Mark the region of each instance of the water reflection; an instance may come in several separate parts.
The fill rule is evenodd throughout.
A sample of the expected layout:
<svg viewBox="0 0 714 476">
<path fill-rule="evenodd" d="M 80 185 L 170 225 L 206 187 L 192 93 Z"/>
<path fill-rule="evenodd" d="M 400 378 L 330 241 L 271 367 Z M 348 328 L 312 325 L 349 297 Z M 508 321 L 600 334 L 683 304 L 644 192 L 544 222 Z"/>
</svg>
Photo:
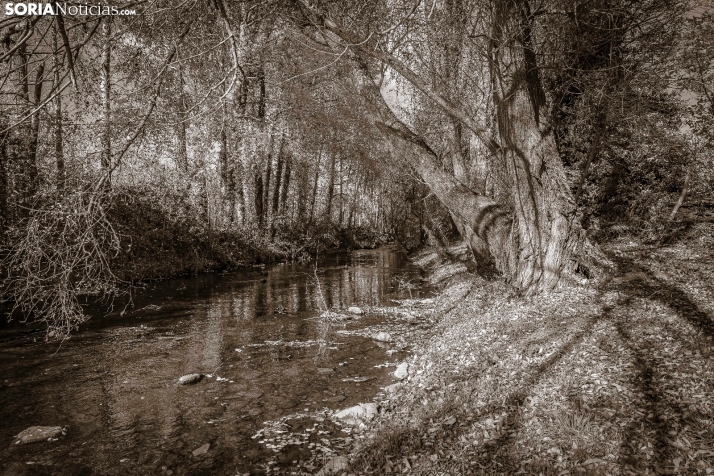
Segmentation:
<svg viewBox="0 0 714 476">
<path fill-rule="evenodd" d="M 419 272 L 407 264 L 403 255 L 387 249 L 324 256 L 316 267 L 285 264 L 222 275 L 207 275 L 153 284 L 134 298 L 134 308 L 123 317 L 117 314 L 92 321 L 55 355 L 56 347 L 33 342 L 31 336 L 5 340 L 3 335 L 19 335 L 16 326 L 0 331 L 0 398 L 1 440 L 0 469 L 3 474 L 234 474 L 241 472 L 259 474 L 263 462 L 274 454 L 251 438 L 264 422 L 297 412 L 348 406 L 369 399 L 381 384 L 390 383 L 385 370 L 373 366 L 386 360 L 384 350 L 367 339 L 336 334 L 339 329 L 375 324 L 380 316 L 368 316 L 356 322 L 334 324 L 315 318 L 326 308 L 364 307 L 388 304 L 392 298 L 406 297 L 396 291 L 393 278 L 398 275 L 417 281 Z M 10 445 L 13 436 L 31 425 L 69 425 L 69 435 L 58 442 L 24 446 Z M 209 375 L 194 386 L 178 386 L 175 379 L 190 372 Z M 303 447 L 279 456 L 292 460 L 306 457 Z M 367 385 L 342 380 L 356 375 L 374 377 Z M 346 396 L 345 401 L 328 401 L 337 394 Z M 209 443 L 207 452 L 194 451 Z"/>
</svg>

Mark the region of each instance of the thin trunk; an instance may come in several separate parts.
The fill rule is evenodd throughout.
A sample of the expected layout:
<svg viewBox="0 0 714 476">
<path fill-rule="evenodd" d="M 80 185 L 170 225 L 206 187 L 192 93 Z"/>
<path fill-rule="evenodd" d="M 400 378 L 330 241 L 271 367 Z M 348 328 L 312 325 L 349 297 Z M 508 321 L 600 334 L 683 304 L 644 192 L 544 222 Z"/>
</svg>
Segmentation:
<svg viewBox="0 0 714 476">
<path fill-rule="evenodd" d="M 220 133 L 219 158 L 220 173 L 223 192 L 222 197 L 223 207 L 228 217 L 228 223 L 233 225 L 235 214 L 236 190 L 235 176 L 233 162 L 229 160 L 229 156 L 227 148 L 227 139 L 225 127 L 222 127 Z"/>
<path fill-rule="evenodd" d="M 29 214 L 30 206 L 30 201 L 36 181 L 37 172 L 35 158 L 33 132 L 37 114 L 34 114 L 29 122 L 24 123 L 13 132 L 17 135 L 17 148 L 11 156 L 15 159 L 10 164 L 9 176 L 10 192 L 10 198 L 14 198 L 15 218 L 25 217 Z M 19 100 L 18 115 L 24 116 L 33 110 L 33 102 L 30 97 L 29 86 L 28 55 L 25 43 L 18 50 L 18 58 L 20 62 L 18 70 L 18 92 Z"/>
<path fill-rule="evenodd" d="M 270 236 L 275 237 L 275 219 L 278 217 L 280 200 L 281 183 L 283 176 L 283 152 L 284 138 L 281 138 L 281 141 L 276 159 L 277 161 L 274 184 L 272 194 L 272 200 L 270 218 Z"/>
<path fill-rule="evenodd" d="M 209 230 L 213 227 L 211 225 L 210 208 L 210 204 L 208 184 L 208 179 L 204 166 L 203 175 L 203 180 L 199 183 L 201 183 L 201 194 L 202 213 L 206 224 Z"/>
<path fill-rule="evenodd" d="M 27 196 L 32 196 L 37 191 L 38 183 L 38 162 L 37 152 L 39 140 L 40 114 L 40 110 L 31 116 L 31 134 L 29 148 L 28 167 L 26 171 L 28 183 Z M 32 109 L 38 107 L 41 103 L 42 92 L 44 79 L 44 63 L 41 63 L 36 72 L 33 93 Z"/>
<path fill-rule="evenodd" d="M 312 215 L 307 211 L 309 197 L 307 195 L 309 188 L 309 172 L 307 166 L 304 162 L 297 162 L 296 178 L 297 182 L 296 190 L 295 205 L 298 226 L 306 222 L 310 224 L 312 220 Z"/>
<path fill-rule="evenodd" d="M 64 192 L 66 183 L 66 176 L 63 143 L 63 138 L 62 99 L 61 94 L 57 94 L 54 103 L 54 146 L 56 166 L 56 179 L 57 189 L 62 193 Z M 53 75 L 54 87 L 59 87 L 61 79 L 61 73 L 62 63 L 59 55 L 57 52 L 53 57 Z M 57 25 L 55 28 L 53 43 L 54 50 L 58 52 Z"/>
<path fill-rule="evenodd" d="M 453 125 L 452 152 L 452 164 L 455 178 L 465 185 L 470 186 L 470 181 L 467 173 L 466 158 L 463 146 L 463 132 L 461 123 L 457 121 L 452 121 Z"/>
<path fill-rule="evenodd" d="M 343 186 L 344 182 L 343 167 L 343 163 L 342 158 L 340 158 L 339 165 L 339 174 L 340 180 L 339 191 L 340 205 L 338 221 L 338 226 L 343 228 L 344 208 L 344 201 Z"/>
<path fill-rule="evenodd" d="M 278 216 L 279 211 L 280 197 L 283 175 L 283 165 L 284 161 L 283 156 L 284 139 L 282 139 L 280 147 L 278 152 L 277 161 L 277 165 L 275 175 L 275 181 L 273 189 L 272 204 L 272 217 Z"/>
<path fill-rule="evenodd" d="M 352 199 L 350 206 L 347 222 L 347 227 L 354 229 L 354 223 L 353 223 L 356 207 L 357 199 L 363 183 L 362 177 L 359 175 L 357 182 Z"/>
<path fill-rule="evenodd" d="M 185 86 L 182 68 L 180 58 L 178 58 L 177 65 L 179 84 L 178 113 L 178 123 L 176 132 L 178 141 L 177 160 L 177 166 L 188 180 L 189 169 L 188 156 L 187 133 L 187 125 L 186 96 L 184 90 Z"/>
<path fill-rule="evenodd" d="M 101 119 L 102 123 L 101 146 L 101 165 L 102 169 L 106 174 L 110 173 L 111 161 L 111 47 L 112 21 L 111 17 L 105 17 L 103 21 L 104 42 L 102 48 L 101 85 L 102 109 L 102 115 Z M 112 180 L 108 179 L 106 183 L 109 187 Z"/>
<path fill-rule="evenodd" d="M 320 170 L 320 166 L 321 156 L 322 150 L 320 149 L 317 154 L 317 158 L 313 184 L 312 189 L 310 209 L 309 219 L 309 223 L 312 224 L 314 219 L 315 213 L 316 203 L 316 199 L 318 187 L 318 181 Z"/>
<path fill-rule="evenodd" d="M 263 175 L 259 172 L 254 173 L 255 189 L 255 197 L 254 201 L 255 211 L 258 227 L 262 227 L 264 219 L 264 212 L 263 203 L 264 205 L 263 194 L 264 189 L 263 180 Z"/>
<path fill-rule="evenodd" d="M 669 217 L 669 220 L 672 221 L 676 215 L 679 209 L 682 205 L 687 195 L 690 182 L 691 172 L 691 167 L 687 169 L 687 170 L 683 187 L 679 197 Z"/>
<path fill-rule="evenodd" d="M 264 171 L 262 202 L 263 220 L 261 224 L 265 223 L 267 225 L 269 224 L 271 207 L 270 206 L 270 188 L 272 176 L 272 163 L 273 159 L 272 150 L 272 138 L 271 140 L 271 144 Z"/>
<path fill-rule="evenodd" d="M 4 243 L 4 236 L 8 223 L 9 216 L 8 201 L 8 167 L 7 146 L 6 135 L 4 133 L 0 140 L 0 243 Z M 6 124 L 2 117 L 0 117 L 0 127 L 6 128 Z"/>
<path fill-rule="evenodd" d="M 262 66 L 259 73 L 259 98 L 257 106 L 257 118 L 264 118 L 266 109 L 266 90 L 265 75 Z"/>
<path fill-rule="evenodd" d="M 291 174 L 291 157 L 288 153 L 284 159 L 284 175 L 281 186 L 280 198 L 279 213 L 282 214 L 287 214 L 286 206 L 289 189 Z"/>
<path fill-rule="evenodd" d="M 238 200 L 238 204 L 240 216 L 240 221 L 241 225 L 246 225 L 246 197 L 244 189 L 244 174 L 240 174 L 237 185 Z"/>
<path fill-rule="evenodd" d="M 334 193 L 334 181 L 335 177 L 336 159 L 337 155 L 334 151 L 332 154 L 330 169 L 328 188 L 325 215 L 329 224 L 332 220 L 332 204 Z"/>
</svg>

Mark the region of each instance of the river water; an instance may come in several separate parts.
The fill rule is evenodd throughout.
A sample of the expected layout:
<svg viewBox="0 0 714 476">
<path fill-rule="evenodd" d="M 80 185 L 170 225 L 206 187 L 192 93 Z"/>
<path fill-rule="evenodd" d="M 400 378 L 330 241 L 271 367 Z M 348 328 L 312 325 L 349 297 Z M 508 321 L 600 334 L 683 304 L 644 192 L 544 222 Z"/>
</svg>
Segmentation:
<svg viewBox="0 0 714 476">
<path fill-rule="evenodd" d="M 2 474 L 93 475 L 161 474 L 170 475 L 240 475 L 310 473 L 328 458 L 358 435 L 331 422 L 330 415 L 335 410 L 371 400 L 386 385 L 393 383 L 390 365 L 406 357 L 404 350 L 369 339 L 369 330 L 385 323 L 381 313 L 371 311 L 411 296 L 397 285 L 397 281 L 419 282 L 421 272 L 409 264 L 403 254 L 388 248 L 324 256 L 316 267 L 285 264 L 221 274 L 210 274 L 149 284 L 134 297 L 132 306 L 95 318 L 61 346 L 43 342 L 42 334 L 14 323 L 0 328 L 0 470 Z M 15 446 L 14 435 L 33 425 L 64 426 L 68 433 L 57 441 Z M 349 305 L 367 309 L 366 316 L 337 322 L 320 318 L 326 308 L 344 311 Z M 178 385 L 177 378 L 187 373 L 206 374 L 196 385 Z"/>
</svg>

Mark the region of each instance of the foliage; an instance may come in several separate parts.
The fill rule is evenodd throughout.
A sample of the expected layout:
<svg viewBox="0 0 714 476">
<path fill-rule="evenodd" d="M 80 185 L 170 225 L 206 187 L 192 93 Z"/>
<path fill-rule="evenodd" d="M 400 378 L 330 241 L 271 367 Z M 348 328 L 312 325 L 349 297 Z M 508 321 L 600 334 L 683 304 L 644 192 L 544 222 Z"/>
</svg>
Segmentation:
<svg viewBox="0 0 714 476">
<path fill-rule="evenodd" d="M 46 197 L 48 205 L 32 210 L 27 222 L 9 231 L 11 243 L 2 264 L 8 274 L 3 285 L 5 296 L 13 302 L 13 311 L 20 311 L 26 319 L 30 318 L 47 325 L 47 336 L 62 339 L 68 338 L 71 331 L 88 319 L 81 308 L 80 297 L 90 295 L 110 299 L 127 291 L 109 263 L 121 252 L 120 236 L 106 213 L 107 204 L 110 198 L 106 195 L 80 190 L 61 197 L 55 196 Z"/>
</svg>

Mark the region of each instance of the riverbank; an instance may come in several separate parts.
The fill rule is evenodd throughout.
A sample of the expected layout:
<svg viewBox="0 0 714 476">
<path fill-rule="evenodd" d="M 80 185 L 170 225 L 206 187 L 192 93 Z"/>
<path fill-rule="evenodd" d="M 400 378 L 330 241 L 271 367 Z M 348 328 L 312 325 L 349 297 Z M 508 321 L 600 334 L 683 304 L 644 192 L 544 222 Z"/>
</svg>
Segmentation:
<svg viewBox="0 0 714 476">
<path fill-rule="evenodd" d="M 109 218 L 119 240 L 118 252 L 111 260 L 111 269 L 119 279 L 126 282 L 135 282 L 164 279 L 217 271 L 233 270 L 256 264 L 267 264 L 285 261 L 308 262 L 320 253 L 358 249 L 373 249 L 380 245 L 380 240 L 372 233 L 363 229 L 341 229 L 329 224 L 315 223 L 298 227 L 278 223 L 273 229 L 259 229 L 256 224 L 216 226 L 187 213 L 172 213 L 144 199 L 119 195 L 109 209 Z"/>
<path fill-rule="evenodd" d="M 415 352 L 408 360 L 409 375 L 400 389 L 380 399 L 381 413 L 352 450 L 347 474 L 375 474 L 402 473 L 430 475 L 507 474 L 714 474 L 714 356 L 712 352 L 714 296 L 710 275 L 714 262 L 714 225 L 705 223 L 695 226 L 684 239 L 665 247 L 644 247 L 628 242 L 615 243 L 605 250 L 618 266 L 613 278 L 600 289 L 581 287 L 530 298 L 517 296 L 501 282 L 486 282 L 466 273 L 466 266 L 458 260 L 445 265 L 435 253 L 423 253 L 416 262 L 431 269 L 431 280 L 444 286 L 427 313 L 438 321 L 428 334 L 411 343 Z"/>
</svg>

